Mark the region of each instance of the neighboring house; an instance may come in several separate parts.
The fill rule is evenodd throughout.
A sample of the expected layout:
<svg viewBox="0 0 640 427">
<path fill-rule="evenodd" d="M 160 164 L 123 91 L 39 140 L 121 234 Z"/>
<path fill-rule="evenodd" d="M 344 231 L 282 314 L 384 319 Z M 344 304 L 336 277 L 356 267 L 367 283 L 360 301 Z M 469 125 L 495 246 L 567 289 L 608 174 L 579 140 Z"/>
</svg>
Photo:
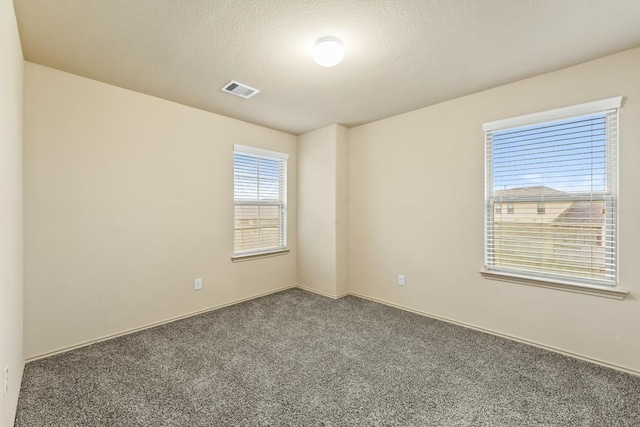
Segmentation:
<svg viewBox="0 0 640 427">
<path fill-rule="evenodd" d="M 574 203 L 555 219 L 552 225 L 554 239 L 554 254 L 562 255 L 564 259 L 572 262 L 580 272 L 580 267 L 590 271 L 594 270 L 602 274 L 601 278 L 605 279 L 605 253 L 607 249 L 604 242 L 606 242 L 605 229 L 606 208 L 604 202 L 579 201 Z"/>
<path fill-rule="evenodd" d="M 493 227 L 496 264 L 504 268 L 514 267 L 520 269 L 541 268 L 552 273 L 570 270 L 578 275 L 583 271 L 591 277 L 593 265 L 600 266 L 604 274 L 604 235 L 605 209 L 604 202 L 597 202 L 568 200 L 570 194 L 544 186 L 533 186 L 495 191 L 496 201 L 494 205 Z M 569 266 L 566 261 L 571 261 Z"/>
</svg>

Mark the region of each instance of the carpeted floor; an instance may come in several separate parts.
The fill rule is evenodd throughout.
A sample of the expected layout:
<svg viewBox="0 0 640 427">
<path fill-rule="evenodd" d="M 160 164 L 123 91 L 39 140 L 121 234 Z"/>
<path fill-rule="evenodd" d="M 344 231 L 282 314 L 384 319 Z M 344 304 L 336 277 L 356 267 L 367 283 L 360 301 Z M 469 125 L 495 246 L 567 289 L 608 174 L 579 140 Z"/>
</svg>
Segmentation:
<svg viewBox="0 0 640 427">
<path fill-rule="evenodd" d="M 640 426 L 640 378 L 521 344 L 353 297 L 332 300 L 296 288 L 27 364 L 16 419 L 16 427 L 59 426 L 494 426 Z"/>
</svg>

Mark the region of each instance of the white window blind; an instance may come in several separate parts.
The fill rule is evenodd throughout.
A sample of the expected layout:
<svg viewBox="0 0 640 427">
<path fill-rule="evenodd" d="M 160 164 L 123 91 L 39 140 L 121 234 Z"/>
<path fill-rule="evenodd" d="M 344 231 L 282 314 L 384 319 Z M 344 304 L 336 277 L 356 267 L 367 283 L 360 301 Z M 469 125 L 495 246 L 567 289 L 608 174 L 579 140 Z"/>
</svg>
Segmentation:
<svg viewBox="0 0 640 427">
<path fill-rule="evenodd" d="M 235 211 L 234 244 L 234 255 L 248 255 L 285 249 L 287 244 L 286 239 L 286 184 L 287 154 L 258 149 L 250 147 L 234 145 L 234 207 Z"/>
<path fill-rule="evenodd" d="M 597 285 L 617 285 L 617 168 L 618 110 L 622 99 L 618 97 L 596 102 L 485 124 L 486 163 L 485 226 L 485 266 L 487 270 L 530 277 Z"/>
</svg>

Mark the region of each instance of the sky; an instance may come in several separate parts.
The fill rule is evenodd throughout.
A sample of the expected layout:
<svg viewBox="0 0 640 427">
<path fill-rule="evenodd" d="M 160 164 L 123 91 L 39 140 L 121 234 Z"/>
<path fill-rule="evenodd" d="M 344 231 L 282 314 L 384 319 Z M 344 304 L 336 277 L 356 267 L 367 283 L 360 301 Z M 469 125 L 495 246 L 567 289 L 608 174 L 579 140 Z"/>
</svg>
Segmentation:
<svg viewBox="0 0 640 427">
<path fill-rule="evenodd" d="M 574 193 L 605 192 L 607 188 L 606 175 L 607 160 L 606 143 L 606 130 L 607 123 L 606 112 L 560 121 L 497 131 L 493 133 L 492 155 L 493 173 L 493 190 L 498 190 L 541 185 L 565 192 Z"/>
<path fill-rule="evenodd" d="M 234 196 L 236 200 L 253 201 L 257 200 L 264 201 L 273 201 L 279 199 L 280 189 L 280 185 L 279 181 L 281 164 L 284 161 L 280 159 L 271 159 L 249 155 L 234 153 Z"/>
</svg>

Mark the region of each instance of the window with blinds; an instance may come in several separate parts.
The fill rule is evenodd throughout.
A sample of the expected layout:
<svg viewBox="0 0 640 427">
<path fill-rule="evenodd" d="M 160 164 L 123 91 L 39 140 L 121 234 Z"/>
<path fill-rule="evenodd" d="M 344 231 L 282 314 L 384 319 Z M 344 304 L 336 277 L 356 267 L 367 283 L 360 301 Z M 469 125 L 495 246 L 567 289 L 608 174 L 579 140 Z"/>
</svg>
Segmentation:
<svg viewBox="0 0 640 427">
<path fill-rule="evenodd" d="M 487 270 L 520 276 L 583 284 L 612 286 L 617 284 L 617 170 L 618 110 L 621 104 L 621 97 L 599 101 L 485 124 L 486 163 L 485 226 L 485 266 Z"/>
<path fill-rule="evenodd" d="M 250 255 L 286 249 L 286 186 L 287 154 L 275 152 L 243 146 L 234 145 L 234 202 L 235 216 L 234 239 L 234 255 Z"/>
</svg>

